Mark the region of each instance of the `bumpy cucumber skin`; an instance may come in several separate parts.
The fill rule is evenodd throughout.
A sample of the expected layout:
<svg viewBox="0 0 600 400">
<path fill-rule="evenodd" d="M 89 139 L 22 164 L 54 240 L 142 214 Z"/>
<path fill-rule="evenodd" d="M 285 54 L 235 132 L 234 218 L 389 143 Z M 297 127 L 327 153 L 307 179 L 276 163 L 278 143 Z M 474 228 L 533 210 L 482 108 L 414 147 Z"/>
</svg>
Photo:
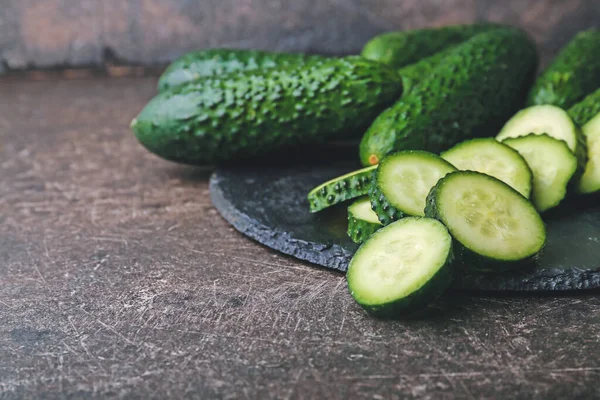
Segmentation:
<svg viewBox="0 0 600 400">
<path fill-rule="evenodd" d="M 584 98 L 584 99 L 573 106 L 568 110 L 568 113 L 579 126 L 582 127 L 593 118 L 600 113 L 600 88 L 595 91 Z"/>
<path fill-rule="evenodd" d="M 233 72 L 258 69 L 285 68 L 304 64 L 312 60 L 320 59 L 321 57 L 302 54 L 268 52 L 264 51 L 235 49 L 207 49 L 186 54 L 174 61 L 164 72 L 158 80 L 158 91 L 170 90 L 179 86 L 193 82 L 205 77 L 214 76 L 221 76 Z"/>
<path fill-rule="evenodd" d="M 373 305 L 362 303 L 359 298 L 353 296 L 356 302 L 372 316 L 384 319 L 396 318 L 403 315 L 412 314 L 417 313 L 442 295 L 450 286 L 454 274 L 455 264 L 460 261 L 455 250 L 456 243 L 453 239 L 448 256 L 445 262 L 431 279 L 419 289 L 406 297 L 385 304 L 377 305 Z M 384 227 L 373 234 L 371 237 L 384 231 Z M 351 282 L 349 280 L 348 284 L 351 294 L 354 294 L 350 286 Z M 408 218 L 420 219 L 424 217 L 410 217 Z M 361 251 L 360 247 L 357 252 Z"/>
<path fill-rule="evenodd" d="M 454 46 L 451 46 L 433 55 L 423 59 L 415 63 L 406 66 L 398 70 L 398 72 L 401 76 L 403 80 L 403 94 L 405 95 L 410 92 L 411 88 L 427 77 L 444 59 L 446 57 L 452 53 Z"/>
<path fill-rule="evenodd" d="M 349 176 L 342 176 L 317 187 L 310 191 L 307 197 L 310 207 L 310 211 L 314 213 L 339 203 L 355 198 L 366 195 L 369 189 L 373 175 L 374 168 L 369 167 L 355 171 Z"/>
<path fill-rule="evenodd" d="M 363 165 L 375 164 L 393 150 L 420 149 L 436 152 L 442 151 L 465 139 L 489 135 L 499 130 L 507 119 L 520 109 L 533 79 L 537 64 L 537 54 L 535 45 L 525 33 L 517 29 L 505 28 L 479 34 L 459 45 L 422 81 L 410 89 L 409 93 L 381 114 L 368 129 L 360 144 L 360 157 Z"/>
<path fill-rule="evenodd" d="M 351 240 L 357 244 L 361 244 L 365 241 L 374 233 L 382 227 L 382 225 L 367 221 L 359 218 L 353 214 L 349 207 L 348 212 L 348 224 L 347 233 Z"/>
<path fill-rule="evenodd" d="M 460 43 L 479 33 L 495 29 L 501 25 L 489 23 L 467 25 L 455 25 L 438 28 L 428 28 L 405 31 L 384 33 L 373 38 L 365 45 L 361 53 L 363 57 L 389 65 L 395 68 L 400 68 L 430 56 L 454 44 Z"/>
<path fill-rule="evenodd" d="M 396 100 L 402 93 L 402 81 L 396 71 L 384 65 L 355 56 L 315 61 L 294 68 L 243 72 L 238 74 L 208 78 L 172 91 L 163 92 L 150 101 L 131 125 L 139 141 L 150 151 L 168 160 L 199 165 L 236 161 L 298 144 L 308 144 L 361 132 L 380 112 Z"/>
<path fill-rule="evenodd" d="M 548 68 L 544 70 L 534 84 L 528 98 L 528 105 L 535 105 L 550 104 L 567 109 L 581 100 L 588 94 L 600 86 L 600 29 L 590 29 L 579 33 L 562 49 Z"/>
</svg>

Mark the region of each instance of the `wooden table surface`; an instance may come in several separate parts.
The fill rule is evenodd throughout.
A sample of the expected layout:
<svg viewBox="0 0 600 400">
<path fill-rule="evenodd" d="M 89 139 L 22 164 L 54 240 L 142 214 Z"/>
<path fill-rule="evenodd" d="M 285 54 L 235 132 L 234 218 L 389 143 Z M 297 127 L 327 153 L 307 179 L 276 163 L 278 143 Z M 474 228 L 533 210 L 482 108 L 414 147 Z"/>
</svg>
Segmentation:
<svg viewBox="0 0 600 400">
<path fill-rule="evenodd" d="M 155 79 L 96 79 L 75 81 L 57 80 L 35 82 L 16 79 L 0 79 L 0 398 L 89 398 L 94 397 L 153 398 L 373 398 L 591 398 L 600 396 L 600 299 L 598 292 L 556 296 L 484 296 L 452 292 L 442 299 L 427 318 L 390 322 L 371 319 L 350 299 L 343 276 L 277 254 L 236 233 L 217 213 L 209 201 L 207 181 L 211 170 L 180 166 L 160 160 L 143 149 L 129 132 L 128 123 L 154 93 Z"/>
</svg>

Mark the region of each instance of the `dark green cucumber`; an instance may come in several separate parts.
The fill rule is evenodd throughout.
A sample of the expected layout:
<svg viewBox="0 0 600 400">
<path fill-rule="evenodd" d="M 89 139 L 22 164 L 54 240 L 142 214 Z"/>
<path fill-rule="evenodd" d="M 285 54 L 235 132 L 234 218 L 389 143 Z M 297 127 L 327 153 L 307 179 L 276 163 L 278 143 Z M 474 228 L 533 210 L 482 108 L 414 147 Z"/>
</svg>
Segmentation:
<svg viewBox="0 0 600 400">
<path fill-rule="evenodd" d="M 567 109 L 581 100 L 588 94 L 600 87 L 600 29 L 590 29 L 579 33 L 562 49 L 550 65 L 543 72 L 535 82 L 528 99 L 528 105 L 535 105 L 550 104 Z"/>
<path fill-rule="evenodd" d="M 384 65 L 355 56 L 342 58 L 318 60 L 293 68 L 248 71 L 223 77 L 207 78 L 172 91 L 166 91 L 153 98 L 131 125 L 138 139 L 147 149 L 168 160 L 191 164 L 205 164 L 229 162 L 265 154 L 299 144 L 308 144 L 359 133 L 384 109 L 395 101 L 402 92 L 402 80 L 396 71 Z"/>
<path fill-rule="evenodd" d="M 533 172 L 533 189 L 531 201 L 540 213 L 557 206 L 566 197 L 568 184 L 583 173 L 583 165 L 579 164 L 577 158 L 570 150 L 565 141 L 556 139 L 545 134 L 539 135 L 532 134 L 525 136 L 506 139 L 504 143 L 518 151 L 525 159 Z"/>
<path fill-rule="evenodd" d="M 419 61 L 415 63 L 406 66 L 398 70 L 398 72 L 401 76 L 403 80 L 403 94 L 406 95 L 410 90 L 413 87 L 423 80 L 427 78 L 430 73 L 454 50 L 454 45 Z"/>
<path fill-rule="evenodd" d="M 505 144 L 499 142 L 492 138 L 479 138 L 465 141 L 458 144 L 440 155 L 442 158 L 449 162 L 459 170 L 469 170 L 484 173 L 494 177 L 508 184 L 524 196 L 529 198 L 531 191 L 533 178 L 531 169 L 524 158 L 517 151 Z"/>
<path fill-rule="evenodd" d="M 518 192 L 503 182 L 486 174 L 470 171 L 456 171 L 445 176 L 432 189 L 427 199 L 426 216 L 440 220 L 448 229 L 455 240 L 463 246 L 466 253 L 473 252 L 481 262 L 488 263 L 482 269 L 503 269 L 524 265 L 518 262 L 529 258 L 538 253 L 545 244 L 546 232 L 542 219 L 532 204 Z"/>
<path fill-rule="evenodd" d="M 351 172 L 342 176 L 330 180 L 316 187 L 310 191 L 307 197 L 311 212 L 316 212 L 336 204 L 358 197 L 366 195 L 369 189 L 373 172 L 376 166 L 372 166 Z"/>
<path fill-rule="evenodd" d="M 417 150 L 400 152 L 389 155 L 379 164 L 369 191 L 372 207 L 382 224 L 386 225 L 405 216 L 423 216 L 426 198 L 430 190 L 437 182 L 441 178 L 450 172 L 455 171 L 455 167 L 435 154 Z"/>
<path fill-rule="evenodd" d="M 453 253 L 453 241 L 447 229 L 438 220 L 427 218 L 409 217 L 393 223 L 375 232 L 356 252 L 349 265 L 347 275 L 348 288 L 355 301 L 371 314 L 380 317 L 390 318 L 417 311 L 429 304 L 447 290 L 451 282 L 454 258 Z"/>
<path fill-rule="evenodd" d="M 593 118 L 600 113 L 600 88 L 586 97 L 580 102 L 576 104 L 568 110 L 569 115 L 570 115 L 576 124 L 582 127 Z"/>
<path fill-rule="evenodd" d="M 347 234 L 355 243 L 360 244 L 367 240 L 367 239 L 376 231 L 383 226 L 379 221 L 376 213 L 371 208 L 370 200 L 368 196 L 365 196 L 353 202 L 348 208 L 348 225 Z"/>
<path fill-rule="evenodd" d="M 586 194 L 600 191 L 600 113 L 599 113 L 584 125 L 582 129 L 587 138 L 588 152 L 588 158 L 583 175 L 578 182 L 576 188 L 579 193 Z"/>
<path fill-rule="evenodd" d="M 395 104 L 377 117 L 362 139 L 360 147 L 361 162 L 365 165 L 377 164 L 386 154 L 396 150 L 411 149 L 422 149 L 434 152 L 442 151 L 465 139 L 486 135 L 499 130 L 503 123 L 521 107 L 537 66 L 537 55 L 535 45 L 523 31 L 505 28 L 479 34 L 454 48 L 429 75 L 415 86 Z"/>
<path fill-rule="evenodd" d="M 404 31 L 390 32 L 379 35 L 370 40 L 364 47 L 362 53 L 363 57 L 389 65 L 395 68 L 400 68 L 419 61 L 436 53 L 450 46 L 464 41 L 481 32 L 497 29 L 500 25 L 487 23 L 467 25 L 455 25 L 438 28 L 428 28 Z"/>
<path fill-rule="evenodd" d="M 306 62 L 321 58 L 317 56 L 311 56 L 303 54 L 281 53 L 252 50 L 232 49 L 207 49 L 186 54 L 174 61 L 159 78 L 158 85 L 158 91 L 167 90 L 196 81 L 201 78 L 212 76 L 220 76 L 239 71 L 259 69 L 284 68 L 305 64 Z"/>
</svg>

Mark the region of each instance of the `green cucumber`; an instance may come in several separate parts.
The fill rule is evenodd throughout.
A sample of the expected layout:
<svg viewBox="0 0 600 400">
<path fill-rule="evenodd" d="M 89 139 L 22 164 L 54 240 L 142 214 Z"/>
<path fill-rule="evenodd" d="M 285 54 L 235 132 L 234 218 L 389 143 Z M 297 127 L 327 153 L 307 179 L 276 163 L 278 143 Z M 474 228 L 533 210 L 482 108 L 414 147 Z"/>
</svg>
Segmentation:
<svg viewBox="0 0 600 400">
<path fill-rule="evenodd" d="M 362 165 L 376 165 L 385 155 L 397 150 L 420 149 L 436 152 L 442 151 L 463 140 L 488 134 L 499 130 L 503 123 L 521 107 L 530 83 L 533 79 L 537 63 L 537 55 L 535 45 L 523 31 L 505 28 L 479 34 L 454 48 L 428 76 L 414 86 L 395 104 L 379 115 L 369 128 L 361 141 L 360 154 Z"/>
<path fill-rule="evenodd" d="M 523 265 L 519 261 L 527 259 L 538 253 L 545 244 L 546 232 L 542 219 L 532 204 L 518 192 L 503 182 L 486 174 L 470 171 L 457 171 L 447 175 L 439 181 L 431 191 L 427 199 L 426 215 L 439 220 L 446 226 L 455 240 L 463 246 L 466 256 L 472 253 L 482 262 L 488 263 L 484 267 L 501 269 Z"/>
<path fill-rule="evenodd" d="M 415 86 L 421 81 L 427 78 L 428 75 L 435 70 L 440 63 L 449 55 L 454 51 L 454 45 L 419 61 L 415 63 L 406 66 L 398 70 L 399 75 L 403 78 L 403 94 L 405 95 Z"/>
<path fill-rule="evenodd" d="M 395 68 L 400 68 L 418 61 L 441 51 L 450 46 L 464 41 L 479 33 L 496 29 L 501 25 L 487 23 L 467 25 L 454 25 L 437 28 L 427 28 L 405 31 L 387 32 L 373 38 L 365 45 L 361 53 L 363 57 L 386 64 Z"/>
<path fill-rule="evenodd" d="M 469 170 L 487 174 L 503 181 L 515 189 L 524 196 L 529 198 L 532 186 L 532 172 L 524 158 L 515 150 L 508 146 L 499 142 L 492 138 L 480 138 L 466 141 L 461 143 L 442 153 L 440 156 L 460 170 Z"/>
<path fill-rule="evenodd" d="M 580 102 L 576 104 L 568 110 L 569 115 L 570 115 L 576 124 L 582 127 L 593 118 L 600 113 L 600 88 L 586 97 Z"/>
<path fill-rule="evenodd" d="M 252 50 L 232 49 L 207 49 L 186 54 L 174 61 L 164 72 L 158 80 L 158 91 L 169 90 L 205 77 L 225 75 L 229 73 L 247 70 L 279 68 L 284 68 L 298 66 L 321 57 L 311 56 L 303 54 L 281 53 Z"/>
<path fill-rule="evenodd" d="M 575 155 L 582 166 L 585 165 L 587 157 L 586 140 L 583 133 L 566 111 L 556 106 L 550 105 L 540 105 L 528 107 L 515 114 L 504 126 L 500 132 L 495 138 L 501 142 L 508 138 L 512 138 L 524 136 L 531 134 L 546 134 L 556 139 L 565 141 L 569 148 Z"/>
<path fill-rule="evenodd" d="M 579 33 L 562 49 L 553 61 L 542 73 L 535 82 L 528 99 L 528 105 L 535 105 L 550 104 L 566 109 L 572 106 L 582 99 L 591 92 L 600 87 L 600 29 L 590 29 Z"/>
<path fill-rule="evenodd" d="M 349 265 L 347 275 L 348 288 L 355 301 L 371 314 L 380 317 L 393 317 L 419 310 L 434 300 L 447 290 L 451 282 L 453 257 L 453 242 L 448 230 L 438 221 L 429 218 L 409 217 L 393 223 L 375 232 L 356 252 Z"/>
<path fill-rule="evenodd" d="M 588 158 L 583 175 L 577 184 L 576 188 L 579 193 L 586 194 L 600 191 L 600 112 L 597 115 L 584 125 L 582 129 L 587 138 L 588 150 Z"/>
<path fill-rule="evenodd" d="M 402 80 L 396 71 L 384 65 L 355 56 L 315 61 L 293 68 L 248 71 L 222 77 L 207 78 L 171 91 L 164 92 L 155 97 L 132 122 L 131 126 L 138 139 L 147 149 L 168 160 L 199 165 L 230 162 L 266 154 L 294 145 L 315 143 L 334 138 L 347 137 L 362 130 L 383 110 L 401 96 Z"/>
<path fill-rule="evenodd" d="M 370 186 L 372 176 L 376 166 L 372 166 L 351 172 L 336 178 L 330 180 L 316 187 L 310 191 L 307 197 L 311 212 L 316 212 L 339 203 L 358 197 L 363 196 L 367 194 Z"/>
<path fill-rule="evenodd" d="M 568 147 L 565 141 L 556 139 L 545 134 L 538 135 L 531 134 L 526 136 L 505 139 L 504 143 L 518 151 L 525 159 L 533 172 L 533 183 L 532 202 L 538 211 L 542 212 L 557 206 L 566 197 L 568 185 L 578 171 L 578 160 Z"/>
<path fill-rule="evenodd" d="M 383 226 L 378 219 L 377 215 L 371 208 L 370 200 L 368 196 L 365 196 L 352 203 L 348 208 L 348 228 L 347 232 L 349 237 L 356 243 L 360 244 L 367 240 L 375 231 L 376 231 Z"/>
<path fill-rule="evenodd" d="M 386 225 L 405 216 L 423 216 L 427 196 L 430 190 L 440 178 L 457 169 L 454 166 L 435 154 L 416 150 L 408 150 L 389 155 L 379 164 L 369 191 L 372 207 L 382 224 Z"/>
</svg>

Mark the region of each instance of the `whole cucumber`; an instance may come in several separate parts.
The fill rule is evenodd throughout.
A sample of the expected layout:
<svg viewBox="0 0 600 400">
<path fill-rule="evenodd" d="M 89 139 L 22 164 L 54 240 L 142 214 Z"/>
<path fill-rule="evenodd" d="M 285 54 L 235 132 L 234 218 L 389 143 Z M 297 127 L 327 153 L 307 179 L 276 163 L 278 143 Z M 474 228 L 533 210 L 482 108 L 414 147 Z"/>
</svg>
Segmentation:
<svg viewBox="0 0 600 400">
<path fill-rule="evenodd" d="M 319 59 L 322 57 L 310 55 L 290 53 L 281 53 L 253 50 L 231 49 L 207 49 L 186 54 L 174 61 L 164 72 L 158 80 L 158 92 L 175 88 L 179 86 L 193 82 L 203 77 L 223 75 L 233 72 L 257 69 L 283 68 L 291 66 L 301 65 L 311 60 Z"/>
<path fill-rule="evenodd" d="M 260 155 L 298 144 L 306 144 L 363 132 L 378 114 L 400 97 L 402 90 L 402 80 L 395 70 L 385 65 L 356 56 L 343 58 L 315 60 L 294 68 L 247 71 L 222 77 L 207 78 L 173 91 L 164 92 L 152 99 L 131 125 L 139 141 L 149 150 L 166 159 L 182 163 L 197 164 L 223 163 Z"/>
<path fill-rule="evenodd" d="M 581 101 L 576 104 L 569 109 L 568 112 L 575 122 L 581 127 L 582 127 L 593 118 L 600 113 L 600 87 L 592 93 L 587 96 Z"/>
</svg>

